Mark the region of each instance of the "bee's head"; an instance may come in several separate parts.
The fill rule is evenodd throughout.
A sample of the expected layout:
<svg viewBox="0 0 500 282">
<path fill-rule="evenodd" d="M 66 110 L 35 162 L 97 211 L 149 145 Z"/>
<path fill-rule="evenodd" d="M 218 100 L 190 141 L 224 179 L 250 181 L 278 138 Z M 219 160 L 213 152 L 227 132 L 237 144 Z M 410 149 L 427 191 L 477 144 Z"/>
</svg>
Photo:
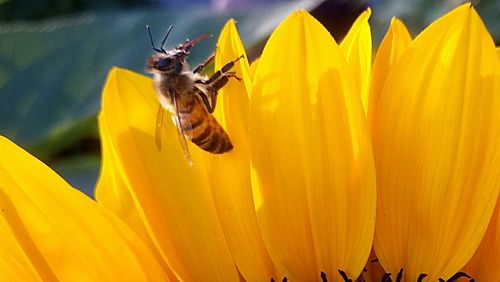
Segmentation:
<svg viewBox="0 0 500 282">
<path fill-rule="evenodd" d="M 201 35 L 196 38 L 192 40 L 188 40 L 174 49 L 166 51 L 163 46 L 173 26 L 170 26 L 164 39 L 159 49 L 155 47 L 153 41 L 151 33 L 149 26 L 146 26 L 148 30 L 153 50 L 157 52 L 150 56 L 147 61 L 147 69 L 150 73 L 171 74 L 178 74 L 182 71 L 185 64 L 186 64 L 186 60 L 190 53 L 191 48 L 197 43 L 201 40 L 209 36 L 210 35 L 205 34 Z"/>
<path fill-rule="evenodd" d="M 188 52 L 178 52 L 180 51 L 175 49 L 173 50 L 165 51 L 165 53 L 161 52 L 156 53 L 150 56 L 147 61 L 147 70 L 151 73 L 176 74 L 179 74 L 182 70 L 186 62 L 186 59 L 189 54 Z"/>
</svg>

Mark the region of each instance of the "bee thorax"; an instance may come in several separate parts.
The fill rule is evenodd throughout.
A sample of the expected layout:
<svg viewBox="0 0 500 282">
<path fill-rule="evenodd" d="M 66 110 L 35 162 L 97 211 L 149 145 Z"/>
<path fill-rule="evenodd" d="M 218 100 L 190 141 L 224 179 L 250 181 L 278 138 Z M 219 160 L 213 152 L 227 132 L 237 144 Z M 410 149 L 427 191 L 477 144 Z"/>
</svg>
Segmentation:
<svg viewBox="0 0 500 282">
<path fill-rule="evenodd" d="M 154 84 L 159 101 L 161 105 L 172 113 L 174 113 L 177 111 L 173 107 L 172 95 L 176 95 L 176 99 L 184 99 L 186 94 L 192 90 L 194 86 L 193 79 L 188 75 L 179 75 L 175 77 L 166 77 L 160 74 L 155 74 L 154 79 Z"/>
</svg>

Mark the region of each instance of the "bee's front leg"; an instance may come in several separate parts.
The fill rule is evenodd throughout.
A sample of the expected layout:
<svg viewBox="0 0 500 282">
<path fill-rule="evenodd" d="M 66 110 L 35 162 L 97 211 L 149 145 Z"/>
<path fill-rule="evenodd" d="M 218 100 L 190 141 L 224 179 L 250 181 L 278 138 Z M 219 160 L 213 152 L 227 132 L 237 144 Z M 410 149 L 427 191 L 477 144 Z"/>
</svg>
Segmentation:
<svg viewBox="0 0 500 282">
<path fill-rule="evenodd" d="M 196 67 L 193 71 L 193 73 L 197 73 L 201 72 L 204 68 L 214 60 L 216 53 L 216 51 L 214 51 L 204 62 Z"/>
</svg>

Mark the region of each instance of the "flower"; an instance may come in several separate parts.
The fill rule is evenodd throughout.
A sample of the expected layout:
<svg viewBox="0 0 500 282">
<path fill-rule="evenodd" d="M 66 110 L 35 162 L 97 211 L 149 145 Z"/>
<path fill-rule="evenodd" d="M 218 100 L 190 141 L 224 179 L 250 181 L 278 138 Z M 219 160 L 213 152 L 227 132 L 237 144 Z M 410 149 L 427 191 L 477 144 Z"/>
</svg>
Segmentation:
<svg viewBox="0 0 500 282">
<path fill-rule="evenodd" d="M 91 281 L 104 280 L 162 281 L 167 280 L 165 271 L 151 253 L 145 244 L 117 217 L 77 190 L 72 188 L 52 170 L 4 137 L 0 137 L 0 240 L 2 244 L 0 251 L 0 280 L 5 281 L 59 281 L 87 280 Z"/>
<path fill-rule="evenodd" d="M 477 248 L 489 223 L 497 199 L 500 186 L 500 117 L 499 63 L 491 37 L 471 4 L 464 4 L 434 22 L 409 44 L 402 29 L 393 35 L 401 38 L 399 43 L 389 37 L 392 42 L 385 45 L 387 49 L 379 51 L 377 60 L 382 64 L 378 85 L 372 87 L 371 118 L 374 154 L 377 174 L 377 217 L 374 246 L 378 258 L 385 271 L 395 274 L 402 271 L 402 277 L 407 281 L 414 281 L 427 274 L 426 280 L 449 279 L 466 264 Z"/>
<path fill-rule="evenodd" d="M 114 210 L 133 226 L 141 226 L 145 241 L 160 254 L 175 275 L 183 280 L 237 280 L 238 270 L 246 280 L 253 281 L 287 278 L 302 280 L 325 273 L 329 277 L 339 277 L 339 269 L 351 277 L 358 277 L 369 254 L 374 226 L 375 198 L 375 181 L 371 147 L 356 83 L 342 52 L 325 29 L 305 11 L 298 11 L 289 16 L 272 35 L 264 50 L 252 82 L 247 61 L 241 59 L 234 69 L 243 82 L 232 81 L 221 91 L 215 115 L 231 137 L 235 150 L 223 155 L 210 155 L 191 145 L 194 163 L 193 168 L 188 165 L 180 151 L 175 128 L 170 124 L 166 125 L 165 149 L 158 153 L 154 140 L 155 121 L 158 104 L 149 79 L 117 68 L 111 72 L 103 96 L 103 109 L 99 120 L 103 141 L 104 162 L 101 181 L 97 190 L 97 201 Z M 216 68 L 245 53 L 234 23 L 230 21 L 222 31 L 218 44 Z M 360 27 L 368 24 L 365 16 Z M 329 150 L 337 155 L 323 154 Z M 118 183 L 115 188 L 109 183 Z"/>
<path fill-rule="evenodd" d="M 102 110 L 99 119 L 103 155 L 101 173 L 96 190 L 97 204 L 74 190 L 52 171 L 5 138 L 0 138 L 0 206 L 7 247 L 0 252 L 0 275 L 66 279 L 79 278 L 114 280 L 125 274 L 127 280 L 239 281 L 311 280 L 346 281 L 361 276 L 372 281 L 363 271 L 366 261 L 376 255 L 380 264 L 368 263 L 369 275 L 382 271 L 392 273 L 393 281 L 416 281 L 426 275 L 428 280 L 449 279 L 461 270 L 490 282 L 498 278 L 498 270 L 482 262 L 489 259 L 497 265 L 500 258 L 498 250 L 498 207 L 493 215 L 500 186 L 500 127 L 500 63 L 490 36 L 470 4 L 465 4 L 437 20 L 413 40 L 401 21 L 394 18 L 371 67 L 370 9 L 360 16 L 339 46 L 321 24 L 303 10 L 292 13 L 271 35 L 259 60 L 250 66 L 245 55 L 232 70 L 242 81 L 232 80 L 219 92 L 219 101 L 214 115 L 230 136 L 235 149 L 223 155 L 209 154 L 189 143 L 194 165 L 187 162 L 178 140 L 176 128 L 168 119 L 163 123 L 161 151 L 157 148 L 155 137 L 158 103 L 150 78 L 119 68 L 111 70 L 103 92 Z M 232 19 L 224 27 L 219 38 L 215 68 L 246 54 Z M 71 257 L 74 253 L 92 257 L 89 261 Z"/>
</svg>

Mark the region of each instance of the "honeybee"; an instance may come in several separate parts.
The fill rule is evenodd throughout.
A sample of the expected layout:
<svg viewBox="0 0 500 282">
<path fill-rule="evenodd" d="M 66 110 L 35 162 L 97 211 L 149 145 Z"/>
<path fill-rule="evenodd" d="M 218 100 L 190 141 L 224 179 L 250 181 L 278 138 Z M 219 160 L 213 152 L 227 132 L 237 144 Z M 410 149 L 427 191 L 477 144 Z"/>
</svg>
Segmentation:
<svg viewBox="0 0 500 282">
<path fill-rule="evenodd" d="M 148 58 L 146 68 L 153 76 L 154 85 L 160 104 L 157 116 L 156 129 L 156 144 L 161 150 L 161 129 L 165 110 L 170 112 L 178 133 L 183 151 L 187 159 L 191 164 L 191 159 L 187 145 L 186 138 L 204 150 L 217 155 L 231 150 L 233 146 L 228 135 L 212 114 L 215 109 L 218 91 L 225 86 L 231 78 L 242 80 L 230 71 L 235 64 L 243 55 L 228 63 L 209 77 L 199 74 L 215 57 L 215 52 L 211 55 L 201 64 L 191 70 L 186 60 L 190 54 L 191 49 L 197 42 L 211 35 L 205 34 L 201 35 L 192 40 L 188 40 L 171 50 L 165 50 L 163 46 L 173 26 L 169 28 L 159 49 L 155 47 L 149 26 L 147 26 L 152 48 L 156 52 Z"/>
</svg>

